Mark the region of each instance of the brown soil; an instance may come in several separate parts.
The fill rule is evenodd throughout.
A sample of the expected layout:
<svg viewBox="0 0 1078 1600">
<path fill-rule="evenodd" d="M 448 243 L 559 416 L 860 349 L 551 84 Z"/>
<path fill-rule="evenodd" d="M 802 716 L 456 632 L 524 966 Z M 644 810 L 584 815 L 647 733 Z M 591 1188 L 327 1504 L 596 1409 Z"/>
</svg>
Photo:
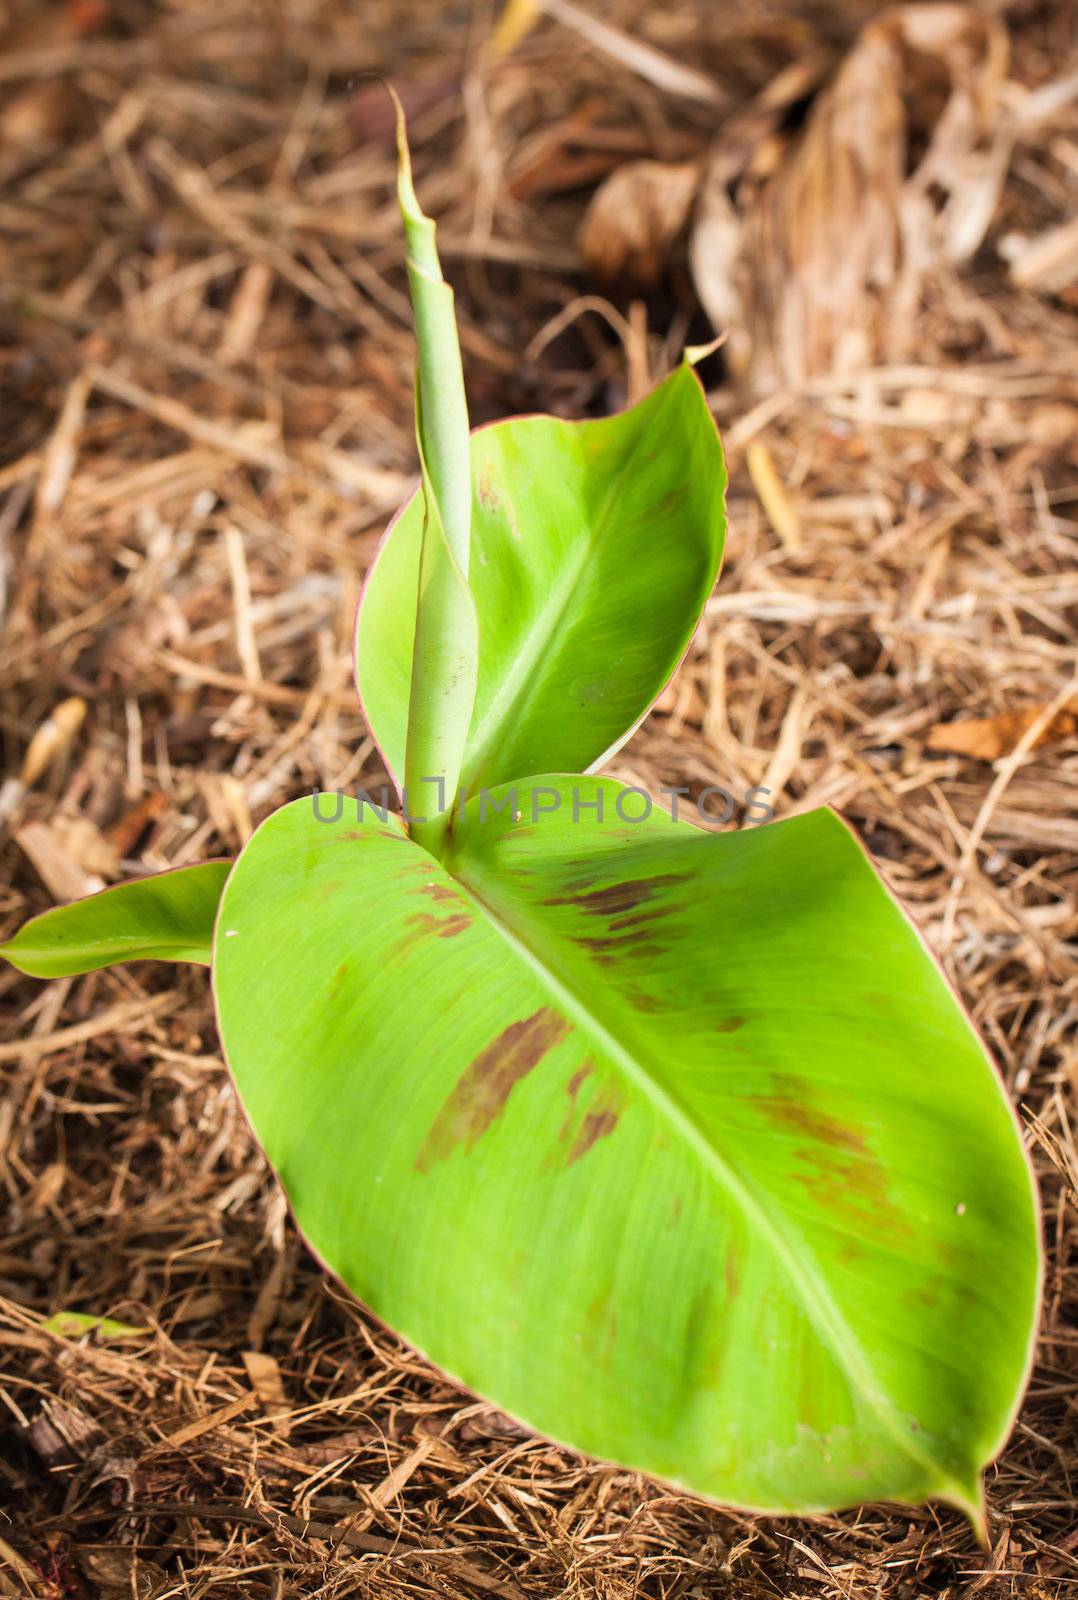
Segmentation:
<svg viewBox="0 0 1078 1600">
<path fill-rule="evenodd" d="M 729 1514 L 549 1446 L 451 1386 L 358 1308 L 306 1253 L 239 1112 L 218 1052 L 203 971 L 135 966 L 45 985 L 0 973 L 0 1174 L 6 1218 L 0 1256 L 0 1593 L 60 1596 L 674 1596 L 1066 1596 L 1078 1587 L 1075 1091 L 1075 538 L 1078 483 L 1075 281 L 1019 286 L 1007 253 L 1073 217 L 1078 186 L 1078 110 L 1067 96 L 1017 141 L 986 239 L 962 266 L 936 264 L 915 310 L 911 358 L 749 390 L 716 355 L 703 368 L 730 451 L 731 529 L 725 573 L 682 672 L 613 769 L 634 783 L 772 788 L 781 812 L 830 801 L 855 823 L 955 979 L 1014 1093 L 1041 1176 L 1049 1266 L 1038 1368 L 1008 1449 L 988 1474 L 991 1554 L 982 1553 L 957 1513 L 882 1507 L 806 1522 Z M 105 879 L 234 852 L 268 810 L 307 789 L 383 781 L 350 687 L 350 630 L 359 580 L 413 472 L 411 361 L 388 106 L 370 71 L 389 73 L 409 104 L 419 189 L 457 286 L 474 420 L 530 409 L 601 414 L 664 371 L 684 340 L 708 338 L 676 227 L 645 264 L 646 287 L 605 286 L 584 268 L 574 240 L 594 187 L 627 160 L 702 164 L 712 135 L 791 63 L 844 54 L 874 5 L 783 0 L 770 7 L 608 0 L 587 9 L 718 85 L 717 100 L 655 84 L 615 40 L 606 54 L 555 17 L 536 22 L 502 55 L 484 48 L 498 7 L 396 1 L 87 0 L 11 7 L 0 47 L 1 568 L 7 591 L 0 655 L 5 773 L 17 778 L 32 740 L 60 701 L 79 700 L 26 789 L 4 793 L 0 931 Z M 1065 0 L 1002 7 L 1013 86 L 1057 84 L 1078 64 L 1078 20 Z M 106 1314 L 146 1331 L 136 1337 L 62 1336 L 43 1325 L 58 1310 Z M 779 141 L 795 138 L 816 86 L 784 111 Z M 1005 715 L 1012 721 L 954 735 L 940 725 Z"/>
</svg>

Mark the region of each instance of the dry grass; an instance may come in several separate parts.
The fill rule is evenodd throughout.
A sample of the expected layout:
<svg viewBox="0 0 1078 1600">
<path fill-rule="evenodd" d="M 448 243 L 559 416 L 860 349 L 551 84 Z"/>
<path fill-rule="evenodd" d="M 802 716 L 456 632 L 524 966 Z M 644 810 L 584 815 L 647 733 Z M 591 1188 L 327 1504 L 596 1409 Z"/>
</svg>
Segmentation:
<svg viewBox="0 0 1078 1600">
<path fill-rule="evenodd" d="M 771 787 L 783 812 L 828 800 L 854 820 L 956 979 L 1021 1108 L 1041 1172 L 1050 1263 L 1039 1365 L 1011 1445 L 988 1477 L 993 1551 L 985 1558 L 956 1514 L 877 1507 L 810 1523 L 730 1515 L 546 1446 L 447 1384 L 329 1283 L 303 1250 L 238 1111 L 217 1051 L 202 972 L 134 967 L 44 986 L 2 975 L 0 1182 L 4 1185 L 0 1594 L 136 1596 L 767 1596 L 1069 1595 L 1078 1587 L 1075 1056 L 1075 740 L 1064 710 L 1074 690 L 1078 469 L 1073 287 L 1039 295 L 1012 286 L 995 244 L 1064 222 L 1078 194 L 1078 116 L 1064 105 L 1018 152 L 986 245 L 969 268 L 936 277 L 917 328 L 918 363 L 774 391 L 750 411 L 708 366 L 733 465 L 729 560 L 689 660 L 616 769 L 642 782 Z M 701 160 L 716 122 L 816 46 L 837 53 L 873 5 L 592 7 L 717 83 L 717 100 L 679 96 L 585 46 L 563 23 L 543 21 L 502 61 L 479 67 L 491 11 L 382 0 L 249 4 L 110 0 L 97 26 L 90 6 L 20 12 L 0 48 L 0 157 L 5 465 L 0 466 L 5 770 L 16 777 L 35 733 L 65 698 L 90 708 L 36 747 L 37 781 L 6 788 L 0 928 L 103 879 L 234 851 L 268 810 L 306 789 L 382 780 L 349 686 L 349 633 L 358 584 L 384 522 L 412 474 L 411 357 L 385 100 L 360 72 L 390 71 L 410 103 L 420 188 L 459 291 L 475 420 L 516 410 L 605 411 L 661 372 L 685 337 L 706 337 L 677 254 L 657 290 L 594 313 L 573 240 L 590 189 L 625 159 Z M 1076 64 L 1075 17 L 1061 0 L 1008 9 L 1015 81 L 1039 86 Z M 938 723 L 1032 708 L 994 764 L 944 750 Z M 42 1323 L 59 1309 L 108 1314 L 147 1331 L 129 1339 L 59 1336 Z"/>
</svg>

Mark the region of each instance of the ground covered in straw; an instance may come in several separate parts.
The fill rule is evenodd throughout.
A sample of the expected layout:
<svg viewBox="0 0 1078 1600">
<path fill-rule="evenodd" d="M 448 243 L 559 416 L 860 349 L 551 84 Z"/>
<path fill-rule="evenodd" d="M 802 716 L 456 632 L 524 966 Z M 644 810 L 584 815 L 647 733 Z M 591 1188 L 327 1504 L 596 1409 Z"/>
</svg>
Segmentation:
<svg viewBox="0 0 1078 1600">
<path fill-rule="evenodd" d="M 75 1596 L 766 1596 L 1068 1595 L 1078 1587 L 1075 1062 L 1073 604 L 1077 490 L 1074 276 L 1006 265 L 1075 213 L 1078 116 L 1062 91 L 1004 152 L 1008 177 L 972 259 L 938 263 L 919 290 L 908 353 L 754 383 L 751 360 L 713 356 L 703 369 L 730 447 L 731 527 L 725 573 L 682 672 L 615 767 L 634 783 L 772 788 L 779 812 L 830 801 L 853 820 L 945 962 L 994 1050 L 1023 1118 L 1041 1175 L 1049 1266 L 1038 1366 L 1011 1444 L 988 1478 L 992 1551 L 984 1555 L 957 1514 L 878 1507 L 809 1523 L 725 1513 L 544 1444 L 446 1382 L 356 1306 L 308 1257 L 244 1124 L 217 1051 L 204 972 L 135 967 L 44 985 L 0 975 L 0 1207 L 0 1593 Z M 4 773 L 0 928 L 119 876 L 234 852 L 268 810 L 313 786 L 377 785 L 384 777 L 350 689 L 350 632 L 357 589 L 387 516 L 411 483 L 411 342 L 401 269 L 388 106 L 369 70 L 392 74 L 411 110 L 419 187 L 458 290 L 474 419 L 531 409 L 598 415 L 660 376 L 685 340 L 707 338 L 678 218 L 609 291 L 582 263 L 577 231 L 593 190 L 626 161 L 659 160 L 695 182 L 714 133 L 744 107 L 764 176 L 874 6 L 613 4 L 589 8 L 620 31 L 597 40 L 520 5 L 491 46 L 496 7 L 380 0 L 253 4 L 104 0 L 99 4 L 8 6 L 0 50 L 0 252 Z M 1002 7 L 1012 93 L 1059 85 L 1076 66 L 1075 20 L 1067 4 Z M 808 61 L 775 129 L 753 96 Z M 668 80 L 625 46 L 631 36 L 714 85 Z M 59 1311 L 106 1314 L 136 1333 L 48 1322 Z M 942 725 L 1028 713 L 948 735 Z"/>
</svg>

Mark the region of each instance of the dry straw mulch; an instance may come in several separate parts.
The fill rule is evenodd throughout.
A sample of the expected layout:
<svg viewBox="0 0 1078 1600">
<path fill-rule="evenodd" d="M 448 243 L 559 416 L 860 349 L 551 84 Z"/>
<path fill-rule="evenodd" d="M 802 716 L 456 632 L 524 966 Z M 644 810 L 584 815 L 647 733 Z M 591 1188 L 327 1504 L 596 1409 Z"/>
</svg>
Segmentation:
<svg viewBox="0 0 1078 1600">
<path fill-rule="evenodd" d="M 345 0 L 83 0 L 4 7 L 0 173 L 4 758 L 1 926 L 121 875 L 235 851 L 270 808 L 312 787 L 380 783 L 382 775 L 349 687 L 349 636 L 357 587 L 387 515 L 411 482 L 411 343 L 393 196 L 389 107 L 367 70 L 390 72 L 410 105 L 419 187 L 457 285 L 475 419 L 537 407 L 584 415 L 618 406 L 710 330 L 696 296 L 735 295 L 757 337 L 786 275 L 834 246 L 826 199 L 841 179 L 852 250 L 870 213 L 891 253 L 862 252 L 857 352 L 768 346 L 764 378 L 743 349 L 704 365 L 733 470 L 727 568 L 683 671 L 616 766 L 636 782 L 773 789 L 780 812 L 830 801 L 854 821 L 946 964 L 996 1053 L 1039 1163 L 1049 1261 L 1040 1361 L 1010 1446 L 988 1477 L 992 1547 L 986 1557 L 956 1514 L 880 1507 L 806 1523 L 732 1515 L 545 1445 L 444 1381 L 351 1302 L 307 1257 L 242 1120 L 218 1055 L 203 972 L 137 967 L 46 985 L 0 976 L 0 1177 L 6 1218 L 0 1250 L 0 1593 L 50 1596 L 739 1596 L 1067 1595 L 1078 1590 L 1075 1061 L 1075 535 L 1078 530 L 1074 272 L 1066 265 L 1078 186 L 1077 19 L 1065 0 L 988 8 L 937 69 L 912 62 L 906 18 L 872 34 L 912 121 L 896 167 L 876 119 L 871 146 L 886 189 L 860 192 L 834 89 L 872 5 L 590 4 L 617 32 L 585 35 L 572 5 L 516 6 L 492 48 L 493 6 Z M 955 85 L 983 75 L 950 150 L 1004 166 L 973 254 L 946 249 L 953 216 L 937 172 L 919 196 L 940 224 L 907 298 L 901 360 L 878 350 L 908 236 L 891 228 Z M 608 289 L 583 267 L 576 236 L 591 194 L 629 162 L 652 162 L 677 191 L 631 176 L 621 208 L 620 282 Z M 108 1314 L 134 1333 L 47 1325 L 58 1311 Z M 743 240 L 774 240 L 754 291 Z"/>
</svg>

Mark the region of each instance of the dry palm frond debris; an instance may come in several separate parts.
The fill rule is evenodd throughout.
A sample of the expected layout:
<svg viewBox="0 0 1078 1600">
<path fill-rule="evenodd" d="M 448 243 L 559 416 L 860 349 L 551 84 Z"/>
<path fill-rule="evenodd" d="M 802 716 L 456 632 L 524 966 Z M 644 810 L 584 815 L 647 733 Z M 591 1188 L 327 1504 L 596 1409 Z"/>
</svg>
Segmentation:
<svg viewBox="0 0 1078 1600">
<path fill-rule="evenodd" d="M 747 1517 L 571 1456 L 458 1390 L 356 1306 L 305 1254 L 237 1105 L 218 1053 L 204 973 L 135 966 L 43 986 L 0 974 L 0 1594 L 79 1597 L 503 1596 L 579 1600 L 918 1600 L 929 1595 L 1058 1599 L 1078 1589 L 1078 1367 L 1076 950 L 1078 741 L 1074 729 L 1078 419 L 1072 231 L 1078 193 L 1078 16 L 1067 0 L 887 9 L 864 0 L 717 7 L 706 0 L 442 8 L 403 0 L 253 6 L 223 0 L 9 0 L 0 10 L 0 556 L 3 771 L 0 935 L 78 885 L 236 851 L 271 808 L 312 787 L 376 787 L 385 778 L 350 689 L 350 632 L 357 590 L 387 517 L 412 480 L 411 339 L 393 187 L 392 120 L 370 73 L 390 74 L 411 113 L 417 180 L 455 284 L 476 421 L 511 411 L 606 412 L 722 324 L 730 339 L 704 366 L 733 469 L 727 568 L 681 671 L 616 765 L 634 783 L 772 789 L 777 812 L 832 802 L 856 824 L 946 965 L 997 1057 L 1041 1172 L 1048 1268 L 1042 1337 L 1028 1401 L 988 1485 L 992 1548 L 985 1556 L 955 1513 L 876 1506 L 812 1522 Z M 624 284 L 601 281 L 574 245 L 596 186 L 609 178 L 606 208 Z M 836 249 L 851 302 L 818 315 Z"/>
<path fill-rule="evenodd" d="M 842 375 L 909 359 L 917 343 L 924 299 L 938 279 L 974 258 L 1002 204 L 1005 177 L 1015 156 L 1046 137 L 1044 126 L 1078 99 L 1078 71 L 1066 72 L 1033 93 L 1007 75 L 1009 37 L 1001 17 L 951 0 L 887 8 L 869 21 L 837 64 L 823 50 L 807 53 L 775 75 L 749 104 L 722 118 L 705 163 L 638 160 L 611 173 L 592 200 L 579 237 L 586 260 L 601 277 L 654 284 L 692 215 L 689 255 L 694 285 L 716 329 L 729 331 L 728 360 L 733 374 L 758 394 L 830 373 Z M 1078 245 L 1072 220 L 1030 239 L 1014 233 L 999 241 L 1014 283 L 1052 293 L 1078 278 Z M 802 125 L 785 126 L 792 109 L 810 98 Z"/>
</svg>

